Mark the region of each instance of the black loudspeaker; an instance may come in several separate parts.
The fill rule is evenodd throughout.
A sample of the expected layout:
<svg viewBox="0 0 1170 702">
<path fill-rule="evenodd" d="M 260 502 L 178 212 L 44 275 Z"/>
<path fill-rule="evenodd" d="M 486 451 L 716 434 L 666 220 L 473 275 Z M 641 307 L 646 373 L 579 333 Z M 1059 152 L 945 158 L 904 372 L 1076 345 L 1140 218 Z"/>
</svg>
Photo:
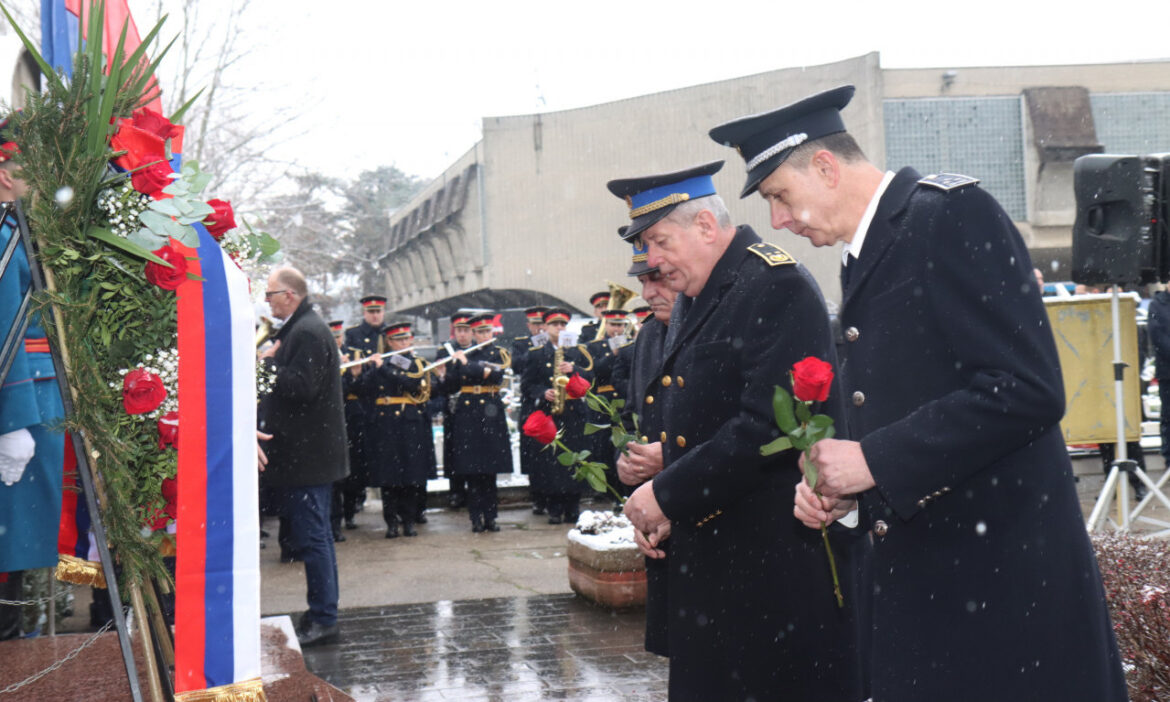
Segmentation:
<svg viewBox="0 0 1170 702">
<path fill-rule="evenodd" d="M 1079 157 L 1074 164 L 1074 188 L 1077 210 L 1073 231 L 1072 278 L 1078 284 L 1144 284 L 1166 280 L 1170 272 L 1165 221 L 1167 176 L 1170 155 L 1143 156 L 1095 154 Z"/>
</svg>

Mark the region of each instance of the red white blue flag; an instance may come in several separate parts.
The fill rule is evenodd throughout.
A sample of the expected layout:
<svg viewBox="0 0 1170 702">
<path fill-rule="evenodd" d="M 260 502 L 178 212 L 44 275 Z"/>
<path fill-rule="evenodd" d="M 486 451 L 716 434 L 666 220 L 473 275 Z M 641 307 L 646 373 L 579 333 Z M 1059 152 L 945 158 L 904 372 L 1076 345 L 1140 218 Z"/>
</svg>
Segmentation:
<svg viewBox="0 0 1170 702">
<path fill-rule="evenodd" d="M 260 592 L 254 322 L 247 278 L 200 223 L 195 225 L 199 238 L 198 251 L 183 247 L 189 259 L 188 272 L 194 275 L 178 288 L 179 401 L 180 406 L 179 441 L 175 642 L 175 693 L 253 682 L 260 685 Z"/>
</svg>

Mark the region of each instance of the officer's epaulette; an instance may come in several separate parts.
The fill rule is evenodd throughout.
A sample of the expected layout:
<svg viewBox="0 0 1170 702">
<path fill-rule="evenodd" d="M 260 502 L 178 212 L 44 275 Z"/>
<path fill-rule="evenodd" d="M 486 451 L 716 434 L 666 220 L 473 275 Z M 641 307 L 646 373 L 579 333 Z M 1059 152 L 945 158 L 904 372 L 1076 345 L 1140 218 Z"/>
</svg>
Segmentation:
<svg viewBox="0 0 1170 702">
<path fill-rule="evenodd" d="M 794 258 L 782 249 L 772 244 L 763 242 L 750 245 L 747 249 L 764 260 L 771 267 L 794 264 L 798 262 Z"/>
<path fill-rule="evenodd" d="M 960 174 L 948 173 L 941 173 L 927 176 L 917 181 L 920 184 L 931 186 L 940 190 L 948 191 L 979 183 L 979 179 Z"/>
</svg>

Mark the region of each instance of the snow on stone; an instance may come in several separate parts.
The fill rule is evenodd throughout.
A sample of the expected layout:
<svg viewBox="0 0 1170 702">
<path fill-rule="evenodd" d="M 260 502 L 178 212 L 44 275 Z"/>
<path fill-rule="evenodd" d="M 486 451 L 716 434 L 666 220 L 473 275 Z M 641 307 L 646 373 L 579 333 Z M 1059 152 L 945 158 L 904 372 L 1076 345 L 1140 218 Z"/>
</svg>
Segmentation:
<svg viewBox="0 0 1170 702">
<path fill-rule="evenodd" d="M 585 511 L 580 514 L 575 528 L 568 532 L 568 539 L 595 550 L 620 550 L 634 548 L 634 528 L 626 517 L 615 515 L 609 511 Z"/>
</svg>

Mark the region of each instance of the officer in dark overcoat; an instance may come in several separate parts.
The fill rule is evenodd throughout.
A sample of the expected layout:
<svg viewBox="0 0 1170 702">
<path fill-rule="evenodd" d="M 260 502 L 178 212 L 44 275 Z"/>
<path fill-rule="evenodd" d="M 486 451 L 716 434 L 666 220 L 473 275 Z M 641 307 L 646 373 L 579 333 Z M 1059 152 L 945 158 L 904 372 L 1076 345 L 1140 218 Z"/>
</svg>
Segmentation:
<svg viewBox="0 0 1170 702">
<path fill-rule="evenodd" d="M 800 476 L 796 451 L 761 456 L 759 448 L 778 436 L 772 408 L 773 386 L 786 386 L 792 365 L 809 356 L 835 361 L 825 303 L 809 272 L 784 251 L 762 241 L 748 226 L 735 227 L 711 180 L 722 161 L 670 174 L 611 181 L 608 189 L 630 205 L 628 237 L 641 236 L 648 249 L 648 261 L 679 294 L 664 341 L 661 374 L 653 385 L 654 406 L 661 406 L 662 429 L 645 448 L 662 452 L 663 470 L 633 492 L 624 509 L 637 529 L 636 540 L 649 556 L 660 541 L 668 543 L 670 694 L 672 700 L 807 700 L 849 702 L 864 699 L 852 607 L 838 608 L 821 535 L 804 528 L 782 505 L 789 501 Z M 852 546 L 838 542 L 836 552 L 846 598 L 854 599 Z"/>
<path fill-rule="evenodd" d="M 542 306 L 534 306 L 524 309 L 528 334 L 514 338 L 511 346 L 513 371 L 518 386 L 522 385 L 522 377 L 529 351 L 535 347 L 544 343 L 543 330 L 543 316 L 548 307 Z M 537 455 L 542 447 L 539 442 L 520 432 L 520 460 L 521 472 L 529 477 L 529 492 L 533 514 L 541 515 L 545 514 L 545 499 L 532 468 L 538 460 Z M 519 415 L 522 421 L 536 408 L 532 398 L 521 389 Z"/>
<path fill-rule="evenodd" d="M 494 334 L 494 313 L 480 313 L 470 318 L 469 322 L 473 335 L 473 349 L 464 354 L 459 350 L 457 360 L 448 364 L 444 383 L 450 389 L 457 389 L 458 393 L 448 423 L 452 455 L 445 460 L 451 474 L 465 478 L 467 486 L 467 503 L 473 533 L 500 531 L 497 521 L 498 511 L 497 475 L 513 473 L 511 444 L 501 392 L 505 372 L 512 365 L 509 352 L 493 344 L 480 348 L 474 346 L 492 339 Z"/>
<path fill-rule="evenodd" d="M 408 350 L 413 340 L 412 325 L 408 322 L 396 322 L 385 326 L 384 333 L 390 351 L 403 352 L 383 359 L 377 356 L 366 369 L 355 367 L 350 369 L 357 387 L 374 397 L 374 410 L 369 418 L 367 446 L 371 483 L 380 487 L 387 538 L 398 538 L 400 524 L 402 535 L 409 537 L 418 535 L 415 526 L 421 494 L 425 493 L 426 482 L 436 475 L 433 436 L 426 406 L 432 388 L 428 374 L 424 372 L 425 360 Z"/>
<path fill-rule="evenodd" d="M 591 446 L 591 441 L 583 432 L 590 412 L 583 400 L 564 397 L 560 412 L 555 411 L 557 391 L 553 389 L 557 375 L 569 377 L 576 373 L 589 382 L 593 381 L 593 360 L 584 344 L 576 344 L 561 348 L 560 354 L 562 358 L 559 366 L 555 363 L 563 332 L 571 316 L 569 310 L 555 306 L 546 311 L 544 318 L 545 330 L 549 338 L 548 343 L 530 351 L 522 379 L 523 391 L 537 409 L 549 413 L 559 429 L 563 431 L 562 441 L 570 450 L 579 451 Z M 546 495 L 549 524 L 574 523 L 579 515 L 582 484 L 573 477 L 572 469 L 560 465 L 553 448 L 544 448 L 537 455 L 538 482 Z"/>
<path fill-rule="evenodd" d="M 344 377 L 345 393 L 346 428 L 350 459 L 351 473 L 341 485 L 341 511 L 344 517 L 346 529 L 356 529 L 355 514 L 361 510 L 364 503 L 366 487 L 372 484 L 369 480 L 369 467 L 366 455 L 366 424 L 373 411 L 373 396 L 351 388 L 347 379 L 353 377 L 346 373 Z M 387 297 L 380 295 L 366 295 L 360 299 L 363 318 L 362 322 L 344 330 L 340 353 L 352 361 L 385 352 L 385 343 L 382 332 Z"/>
<path fill-rule="evenodd" d="M 622 347 L 619 359 L 628 358 L 628 370 L 625 383 L 620 386 L 626 401 L 626 427 L 633 428 L 636 413 L 640 443 L 626 445 L 627 454 L 618 458 L 617 465 L 620 481 L 626 495 L 662 470 L 661 453 L 643 452 L 650 443 L 650 436 L 658 436 L 665 428 L 661 416 L 662 403 L 655 401 L 656 387 L 662 376 L 662 350 L 672 308 L 677 294 L 669 288 L 657 269 L 649 266 L 646 246 L 639 237 L 633 237 L 633 262 L 627 274 L 637 277 L 642 287 L 641 297 L 652 304 L 633 310 L 636 315 L 641 308 L 645 310 L 636 339 L 632 344 Z M 645 557 L 647 584 L 645 650 L 664 656 L 669 656 L 667 627 L 669 620 L 668 580 L 669 576 L 668 557 L 669 539 L 657 545 L 660 557 Z M 648 316 L 653 308 L 654 316 Z"/>
<path fill-rule="evenodd" d="M 813 447 L 823 504 L 804 486 L 798 489 L 796 511 L 810 527 L 846 514 L 859 498 L 862 523 L 873 535 L 872 689 L 874 702 L 1086 700 L 1120 702 L 1128 698 L 1095 558 L 1086 532 L 1059 423 L 1065 407 L 1057 350 L 1026 247 L 1010 217 L 973 177 L 949 174 L 924 177 L 910 168 L 885 173 L 868 161 L 846 129 L 840 113 L 854 93 L 852 85 L 813 96 L 770 113 L 743 118 L 711 130 L 713 140 L 736 146 L 748 164 L 744 197 L 758 190 L 771 208 L 772 225 L 802 235 L 818 247 L 843 242 L 842 386 L 848 405 L 849 439 L 824 440 Z"/>
</svg>

